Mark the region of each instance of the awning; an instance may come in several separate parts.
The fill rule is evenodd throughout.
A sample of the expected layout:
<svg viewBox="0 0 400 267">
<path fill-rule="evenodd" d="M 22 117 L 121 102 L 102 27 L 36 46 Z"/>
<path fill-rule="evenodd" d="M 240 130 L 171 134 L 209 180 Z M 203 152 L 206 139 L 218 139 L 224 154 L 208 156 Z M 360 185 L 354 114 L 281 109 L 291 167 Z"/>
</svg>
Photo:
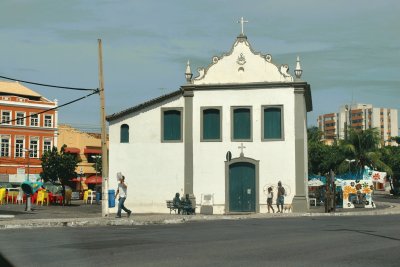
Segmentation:
<svg viewBox="0 0 400 267">
<path fill-rule="evenodd" d="M 103 177 L 94 175 L 92 176 L 91 176 L 87 178 L 86 179 L 85 183 L 88 184 L 101 184 L 102 182 L 102 178 Z"/>
<path fill-rule="evenodd" d="M 78 182 L 83 181 L 83 178 L 77 177 L 70 180 L 70 181 L 74 182 Z"/>
<path fill-rule="evenodd" d="M 80 149 L 78 148 L 70 147 L 66 147 L 64 150 L 65 153 L 78 154 L 80 153 Z"/>
<path fill-rule="evenodd" d="M 101 149 L 89 148 L 84 148 L 84 154 L 101 154 L 102 152 L 102 150 Z"/>
</svg>

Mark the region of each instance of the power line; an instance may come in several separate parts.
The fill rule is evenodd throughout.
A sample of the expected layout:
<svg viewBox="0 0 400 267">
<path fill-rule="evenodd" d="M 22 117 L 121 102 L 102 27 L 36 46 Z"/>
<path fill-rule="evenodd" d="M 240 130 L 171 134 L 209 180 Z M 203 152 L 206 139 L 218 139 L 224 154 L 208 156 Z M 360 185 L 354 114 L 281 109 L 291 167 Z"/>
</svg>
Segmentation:
<svg viewBox="0 0 400 267">
<path fill-rule="evenodd" d="M 62 105 L 45 110 L 22 117 L 11 120 L 5 121 L 1 121 L 0 124 L 1 126 L 2 124 L 6 125 L 10 124 L 10 123 L 15 121 L 25 119 L 34 116 L 44 113 L 49 112 L 47 111 L 55 110 L 60 108 L 71 104 L 84 99 L 92 95 L 99 93 L 99 89 L 95 89 L 95 91 L 89 94 L 79 98 L 66 103 Z"/>
<path fill-rule="evenodd" d="M 27 81 L 13 78 L 2 76 L 0 76 L 0 78 L 7 79 L 5 80 L 10 80 L 24 83 L 36 85 L 40 86 L 57 88 L 62 89 L 76 90 L 85 91 L 97 91 L 98 89 L 97 87 L 96 89 L 72 87 L 64 86 L 52 85 L 40 83 Z"/>
</svg>

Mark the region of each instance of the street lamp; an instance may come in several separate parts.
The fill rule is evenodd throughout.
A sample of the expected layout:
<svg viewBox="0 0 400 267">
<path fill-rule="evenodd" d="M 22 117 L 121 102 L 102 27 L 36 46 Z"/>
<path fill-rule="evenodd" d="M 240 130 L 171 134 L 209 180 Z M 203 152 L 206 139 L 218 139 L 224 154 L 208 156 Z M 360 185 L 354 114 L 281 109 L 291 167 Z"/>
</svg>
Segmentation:
<svg viewBox="0 0 400 267">
<path fill-rule="evenodd" d="M 347 161 L 349 164 L 349 173 L 350 171 L 350 164 L 353 162 L 355 162 L 355 159 L 350 159 L 352 160 L 346 159 L 344 160 Z"/>
<path fill-rule="evenodd" d="M 93 155 L 91 156 L 95 161 L 95 170 L 96 176 L 95 180 L 96 178 L 95 183 L 97 187 L 97 183 L 98 169 L 98 159 L 102 157 L 99 155 Z"/>
</svg>

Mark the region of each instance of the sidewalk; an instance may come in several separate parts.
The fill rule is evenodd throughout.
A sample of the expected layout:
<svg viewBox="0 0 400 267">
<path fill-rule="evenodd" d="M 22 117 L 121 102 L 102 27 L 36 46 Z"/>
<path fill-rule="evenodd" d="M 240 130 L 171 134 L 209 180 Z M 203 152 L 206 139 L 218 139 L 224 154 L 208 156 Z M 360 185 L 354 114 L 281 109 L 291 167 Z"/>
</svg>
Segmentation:
<svg viewBox="0 0 400 267">
<path fill-rule="evenodd" d="M 40 206 L 32 205 L 33 212 L 24 212 L 25 205 L 10 204 L 0 205 L 0 229 L 30 228 L 43 227 L 76 227 L 109 226 L 123 225 L 125 226 L 155 224 L 165 224 L 182 223 L 190 221 L 219 220 L 225 220 L 229 219 L 233 220 L 253 218 L 271 218 L 313 216 L 362 216 L 400 214 L 400 199 L 394 199 L 386 194 L 378 194 L 374 196 L 376 205 L 376 209 L 337 209 L 336 212 L 328 213 L 324 213 L 324 206 L 312 206 L 308 212 L 300 213 L 268 213 L 228 215 L 204 215 L 200 214 L 194 215 L 179 215 L 166 213 L 162 214 L 135 214 L 134 211 L 129 219 L 124 213 L 122 219 L 116 219 L 114 214 L 110 214 L 108 218 L 101 217 L 101 206 L 96 204 L 85 204 L 81 201 L 73 201 L 71 206 Z"/>
</svg>

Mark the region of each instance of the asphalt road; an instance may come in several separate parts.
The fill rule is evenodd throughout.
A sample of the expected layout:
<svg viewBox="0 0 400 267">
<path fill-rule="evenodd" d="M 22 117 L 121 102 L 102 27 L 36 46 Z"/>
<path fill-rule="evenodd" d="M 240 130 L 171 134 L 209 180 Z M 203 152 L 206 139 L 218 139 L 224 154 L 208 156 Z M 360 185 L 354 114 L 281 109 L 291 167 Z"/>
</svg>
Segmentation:
<svg viewBox="0 0 400 267">
<path fill-rule="evenodd" d="M 369 216 L 276 218 L 260 219 L 208 221 L 179 224 L 124 227 L 21 229 L 0 231 L 0 250 L 3 256 L 15 266 L 178 266 L 322 266 L 400 266 L 400 214 L 387 216 Z"/>
</svg>

